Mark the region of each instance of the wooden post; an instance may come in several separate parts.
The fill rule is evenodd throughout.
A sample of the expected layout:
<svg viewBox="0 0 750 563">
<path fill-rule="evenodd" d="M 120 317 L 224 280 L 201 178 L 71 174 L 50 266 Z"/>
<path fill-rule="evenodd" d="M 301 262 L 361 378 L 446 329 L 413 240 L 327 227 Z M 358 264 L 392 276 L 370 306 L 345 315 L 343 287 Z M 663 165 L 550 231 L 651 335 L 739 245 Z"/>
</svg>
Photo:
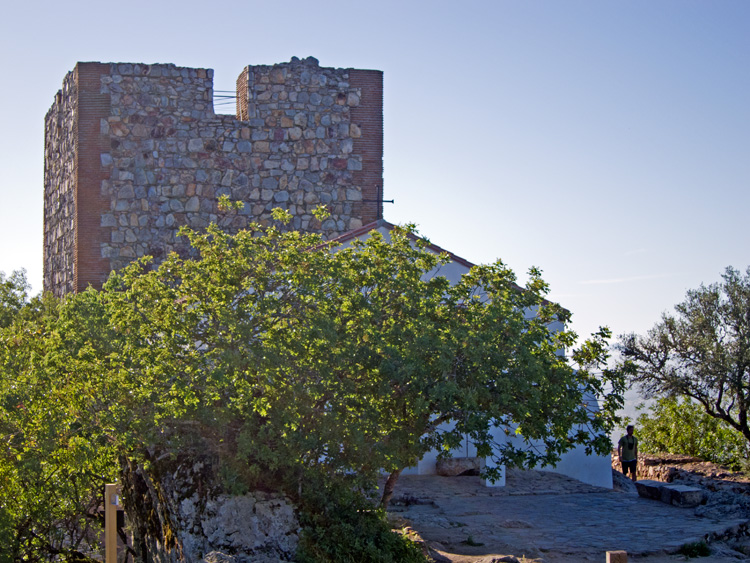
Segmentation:
<svg viewBox="0 0 750 563">
<path fill-rule="evenodd" d="M 627 552 L 623 550 L 619 550 L 617 551 L 610 551 L 606 552 L 606 563 L 627 563 Z"/>
<path fill-rule="evenodd" d="M 119 486 L 116 484 L 105 484 L 105 563 L 117 563 L 117 507 L 119 503 L 118 492 Z"/>
</svg>

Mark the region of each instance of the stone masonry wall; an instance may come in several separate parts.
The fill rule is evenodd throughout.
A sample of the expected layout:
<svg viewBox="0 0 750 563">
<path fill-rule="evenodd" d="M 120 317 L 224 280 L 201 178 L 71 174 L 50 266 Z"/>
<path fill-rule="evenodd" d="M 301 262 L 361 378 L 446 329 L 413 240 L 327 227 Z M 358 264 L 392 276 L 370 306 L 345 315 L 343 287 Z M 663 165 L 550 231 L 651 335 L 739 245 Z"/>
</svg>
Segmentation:
<svg viewBox="0 0 750 563">
<path fill-rule="evenodd" d="M 44 226 L 44 252 L 45 286 L 56 287 L 63 293 L 74 291 L 74 260 L 75 210 L 75 137 L 74 132 L 77 95 L 77 85 L 73 73 L 69 73 L 64 81 L 62 90 L 57 94 L 55 103 L 46 115 L 45 122 L 45 162 L 54 162 L 56 166 L 45 166 L 45 187 Z"/>
<path fill-rule="evenodd" d="M 215 115 L 213 109 L 213 70 L 165 65 L 80 63 L 67 77 L 48 114 L 45 150 L 45 289 L 59 295 L 101 285 L 110 272 L 141 256 L 152 255 L 158 261 L 171 251 L 180 251 L 184 243 L 175 235 L 182 224 L 199 229 L 214 221 L 232 232 L 247 227 L 250 222 L 268 223 L 273 207 L 282 207 L 292 212 L 294 229 L 314 230 L 332 238 L 382 217 L 382 72 L 320 67 L 316 59 L 293 59 L 287 64 L 245 67 L 238 79 L 237 116 Z M 246 204 L 241 212 L 227 215 L 218 210 L 217 200 L 222 194 Z M 312 209 L 324 204 L 332 215 L 321 224 L 312 215 Z M 96 135 L 84 126 L 96 118 Z M 97 89 L 80 87 L 83 80 Z"/>
</svg>

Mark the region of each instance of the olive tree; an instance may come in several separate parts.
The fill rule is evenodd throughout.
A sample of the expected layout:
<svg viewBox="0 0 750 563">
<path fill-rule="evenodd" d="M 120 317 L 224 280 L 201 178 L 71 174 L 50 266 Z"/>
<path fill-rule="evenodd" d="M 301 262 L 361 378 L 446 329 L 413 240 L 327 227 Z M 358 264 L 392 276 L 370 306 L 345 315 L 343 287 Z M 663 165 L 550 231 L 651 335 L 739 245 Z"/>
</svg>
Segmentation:
<svg viewBox="0 0 750 563">
<path fill-rule="evenodd" d="M 687 398 L 669 397 L 660 397 L 649 410 L 638 415 L 636 423 L 638 427 L 639 450 L 648 453 L 669 453 L 696 456 L 708 461 L 730 466 L 735 469 L 740 469 L 747 464 L 750 445 L 743 435 L 721 420 L 707 414 L 701 405 Z"/>
<path fill-rule="evenodd" d="M 675 306 L 675 313 L 665 313 L 660 321 L 644 336 L 633 334 L 622 336 L 618 345 L 622 360 L 622 365 L 630 374 L 631 380 L 639 385 L 651 395 L 686 398 L 701 406 L 705 413 L 723 422 L 750 441 L 750 427 L 748 423 L 748 409 L 750 405 L 750 267 L 744 274 L 728 266 L 722 277 L 724 281 L 688 291 L 685 301 Z"/>
</svg>

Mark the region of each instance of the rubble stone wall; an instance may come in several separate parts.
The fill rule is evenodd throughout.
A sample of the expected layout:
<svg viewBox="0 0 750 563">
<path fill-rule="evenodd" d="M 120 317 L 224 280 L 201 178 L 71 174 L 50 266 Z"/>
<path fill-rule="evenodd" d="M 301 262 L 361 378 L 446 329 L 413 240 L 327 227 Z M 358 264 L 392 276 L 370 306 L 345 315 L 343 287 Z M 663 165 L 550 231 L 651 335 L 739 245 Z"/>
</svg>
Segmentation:
<svg viewBox="0 0 750 563">
<path fill-rule="evenodd" d="M 750 494 L 750 480 L 742 471 L 733 471 L 729 468 L 706 461 L 698 457 L 679 454 L 647 454 L 639 453 L 638 457 L 637 472 L 638 479 L 654 480 L 669 483 L 676 482 L 698 486 L 711 490 L 728 489 L 745 494 Z M 612 451 L 612 468 L 619 473 L 622 469 L 616 451 Z"/>
<path fill-rule="evenodd" d="M 234 233 L 254 222 L 269 223 L 273 207 L 286 208 L 293 216 L 292 228 L 319 232 L 332 238 L 382 217 L 382 72 L 324 68 L 314 59 L 293 59 L 289 63 L 245 67 L 237 81 L 237 116 L 216 115 L 213 108 L 213 70 L 181 67 L 169 64 L 81 63 L 67 77 L 48 114 L 45 153 L 45 289 L 59 295 L 84 289 L 89 284 L 99 287 L 111 270 L 120 268 L 140 256 L 151 255 L 158 261 L 171 251 L 180 251 L 185 243 L 176 236 L 181 224 L 200 229 L 214 222 Z M 222 212 L 216 203 L 222 194 L 245 204 L 241 212 Z M 109 105 L 97 120 L 97 135 L 82 135 L 81 121 L 100 114 L 103 100 Z M 97 91 L 86 99 L 80 84 L 82 77 L 97 74 Z M 322 224 L 311 215 L 314 208 L 324 205 L 331 215 Z M 82 173 L 84 163 L 96 162 Z"/>
<path fill-rule="evenodd" d="M 45 163 L 55 163 L 45 165 L 44 248 L 45 289 L 53 287 L 63 294 L 74 291 L 75 215 L 75 121 L 77 97 L 77 83 L 72 72 L 64 80 L 63 87 L 57 94 L 55 102 L 45 117 Z"/>
</svg>

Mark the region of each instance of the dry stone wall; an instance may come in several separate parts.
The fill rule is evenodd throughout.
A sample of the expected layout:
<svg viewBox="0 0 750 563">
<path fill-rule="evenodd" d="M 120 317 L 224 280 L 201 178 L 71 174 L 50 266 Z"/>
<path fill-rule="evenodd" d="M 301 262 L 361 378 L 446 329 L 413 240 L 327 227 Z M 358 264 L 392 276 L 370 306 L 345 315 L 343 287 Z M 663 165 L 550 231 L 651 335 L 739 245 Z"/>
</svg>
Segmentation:
<svg viewBox="0 0 750 563">
<path fill-rule="evenodd" d="M 45 178 L 45 288 L 59 295 L 101 284 L 112 269 L 118 269 L 140 256 L 151 255 L 160 261 L 168 252 L 183 250 L 176 231 L 183 224 L 200 230 L 213 222 L 233 232 L 247 227 L 250 222 L 269 223 L 273 207 L 286 208 L 293 216 L 292 228 L 320 232 L 327 237 L 337 236 L 382 217 L 382 72 L 320 67 L 316 59 L 293 60 L 285 64 L 245 67 L 237 81 L 237 117 L 213 113 L 213 70 L 164 65 L 80 63 L 68 76 L 47 117 Z M 75 84 L 83 69 L 98 71 L 97 103 L 107 99 L 109 106 L 99 121 L 98 139 L 82 139 L 76 126 L 87 113 L 80 84 Z M 98 169 L 82 179 L 74 170 L 85 148 L 96 153 Z M 216 202 L 222 194 L 245 204 L 239 213 L 221 213 Z M 75 220 L 85 213 L 98 219 L 98 225 L 82 240 Z M 84 197 L 79 186 L 99 173 L 99 195 Z M 91 275 L 82 275 L 82 248 L 93 249 Z M 322 224 L 312 216 L 313 208 L 324 205 L 331 215 Z"/>
</svg>

